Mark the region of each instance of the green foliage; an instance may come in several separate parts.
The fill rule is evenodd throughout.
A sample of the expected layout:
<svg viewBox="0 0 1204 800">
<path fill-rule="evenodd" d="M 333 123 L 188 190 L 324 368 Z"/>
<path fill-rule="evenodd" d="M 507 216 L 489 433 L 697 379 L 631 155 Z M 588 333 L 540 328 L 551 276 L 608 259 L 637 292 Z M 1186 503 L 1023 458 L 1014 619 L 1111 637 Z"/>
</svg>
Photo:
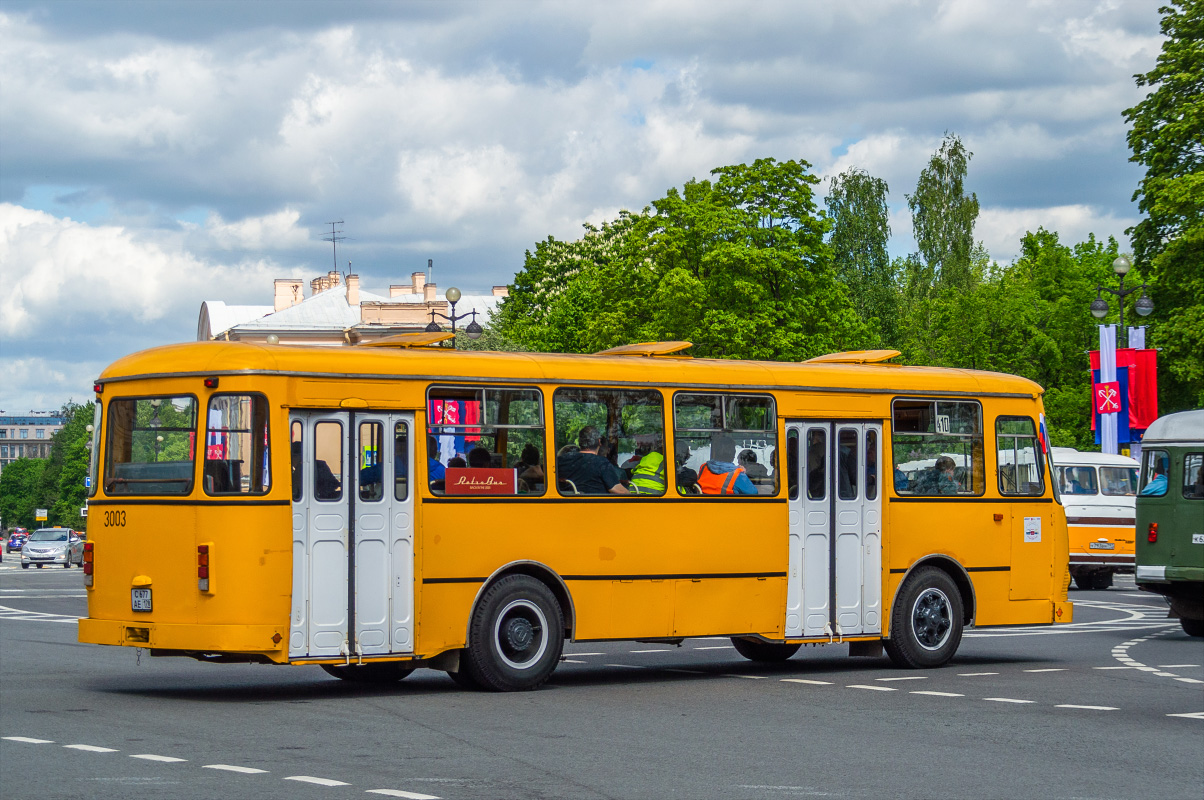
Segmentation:
<svg viewBox="0 0 1204 800">
<path fill-rule="evenodd" d="M 965 195 L 963 186 L 972 152 L 967 151 L 957 135 L 947 133 L 940 147 L 921 173 L 914 193 L 906 195 L 913 219 L 914 236 L 923 261 L 914 260 L 910 275 L 912 288 L 924 293 L 935 286 L 966 290 L 973 284 L 972 267 L 973 229 L 979 210 L 976 194 Z"/>
<path fill-rule="evenodd" d="M 53 435 L 50 457 L 45 459 L 19 459 L 6 466 L 0 476 L 0 517 L 6 527 L 21 526 L 35 528 L 47 524 L 82 529 L 85 523 L 78 511 L 84 506 L 86 494 L 84 483 L 91 454 L 86 445 L 92 436 L 85 429 L 93 421 L 94 403 L 81 404 L 69 403 L 63 406 L 59 415 L 66 420 L 64 427 Z M 44 523 L 35 521 L 35 508 L 47 508 L 50 518 Z"/>
<path fill-rule="evenodd" d="M 1131 230 L 1137 267 L 1156 285 L 1152 294 L 1158 323 L 1151 326 L 1150 344 L 1161 348 L 1160 391 L 1163 412 L 1204 406 L 1204 170 L 1204 0 L 1180 0 L 1162 8 L 1162 33 L 1166 37 L 1154 70 L 1136 77 L 1138 86 L 1156 87 L 1143 101 L 1123 113 L 1132 126 L 1127 139 L 1133 154 L 1130 160 L 1142 164 L 1147 170 L 1134 196 L 1146 217 Z"/>
<path fill-rule="evenodd" d="M 458 329 L 455 338 L 455 347 L 460 350 L 472 351 L 521 352 L 527 349 L 517 342 L 507 337 L 501 330 L 494 321 L 494 316 L 491 312 L 489 323 L 482 325 L 482 334 L 475 340 L 470 338 L 462 329 Z"/>
<path fill-rule="evenodd" d="M 897 314 L 896 269 L 889 256 L 887 246 L 890 235 L 887 182 L 858 169 L 852 168 L 832 179 L 829 194 L 825 201 L 832 226 L 828 243 L 838 278 L 847 289 L 858 315 L 876 334 L 876 345 L 896 338 L 895 322 Z"/>
<path fill-rule="evenodd" d="M 496 319 L 504 335 L 535 351 L 591 352 L 626 343 L 654 340 L 689 340 L 696 356 L 794 360 L 866 344 L 872 336 L 870 328 L 860 319 L 836 276 L 824 237 L 828 222 L 816 209 L 812 187 L 818 182 L 806 162 L 759 159 L 752 164 L 722 167 L 712 171 L 713 180 L 689 180 L 680 191 L 675 187 L 638 214 L 627 212 L 599 227 L 586 225 L 586 235 L 575 243 L 548 239 L 530 253 Z"/>
</svg>

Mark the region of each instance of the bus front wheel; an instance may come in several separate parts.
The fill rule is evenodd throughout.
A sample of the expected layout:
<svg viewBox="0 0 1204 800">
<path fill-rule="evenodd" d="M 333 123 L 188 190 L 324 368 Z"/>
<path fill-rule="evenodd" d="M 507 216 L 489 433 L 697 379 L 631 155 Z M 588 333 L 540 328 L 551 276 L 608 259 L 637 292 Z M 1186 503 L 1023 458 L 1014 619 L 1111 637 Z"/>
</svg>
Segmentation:
<svg viewBox="0 0 1204 800">
<path fill-rule="evenodd" d="M 1181 627 L 1187 635 L 1194 637 L 1204 637 L 1204 620 L 1198 619 L 1191 619 L 1184 617 L 1180 618 Z"/>
<path fill-rule="evenodd" d="M 517 691 L 534 689 L 546 681 L 557 665 L 563 648 L 564 615 L 556 598 L 546 585 L 528 575 L 510 575 L 500 579 L 488 589 L 475 608 L 470 625 L 468 646 L 461 659 L 461 670 L 467 671 L 467 678 L 484 689 L 494 691 Z"/>
<path fill-rule="evenodd" d="M 906 668 L 920 668 L 941 666 L 951 659 L 959 646 L 963 628 L 963 610 L 960 592 L 948 574 L 935 567 L 921 567 L 910 576 L 897 595 L 892 612 L 890 638 L 884 641 L 885 649 L 896 666 Z"/>
<path fill-rule="evenodd" d="M 388 684 L 397 682 L 408 676 L 413 670 L 404 666 L 402 662 L 376 662 L 358 665 L 320 665 L 324 671 L 337 678 L 351 682 L 369 684 Z"/>
<path fill-rule="evenodd" d="M 800 644 L 773 643 L 757 640 L 734 637 L 730 640 L 738 653 L 745 658 L 754 662 L 769 663 L 778 663 L 786 661 L 800 649 Z"/>
</svg>

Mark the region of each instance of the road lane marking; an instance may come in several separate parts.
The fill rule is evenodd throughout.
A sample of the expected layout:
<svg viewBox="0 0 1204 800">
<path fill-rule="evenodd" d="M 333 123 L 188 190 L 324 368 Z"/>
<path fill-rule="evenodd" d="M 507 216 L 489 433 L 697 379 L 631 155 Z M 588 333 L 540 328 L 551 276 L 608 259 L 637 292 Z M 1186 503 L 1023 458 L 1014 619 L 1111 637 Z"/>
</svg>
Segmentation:
<svg viewBox="0 0 1204 800">
<path fill-rule="evenodd" d="M 691 649 L 698 650 L 708 650 L 731 649 L 735 649 L 734 646 L 729 644 L 729 645 L 708 646 L 702 647 L 696 647 Z"/>
<path fill-rule="evenodd" d="M 341 786 L 349 786 L 350 784 L 345 782 L 313 776 L 289 776 L 282 779 L 287 780 L 307 783 L 330 787 Z"/>
<path fill-rule="evenodd" d="M 1039 669 L 1026 669 L 1022 671 L 1029 673 L 1046 673 L 1053 672 L 1066 671 L 1066 668 L 1043 668 Z"/>
<path fill-rule="evenodd" d="M 640 669 L 645 668 L 637 665 L 617 664 L 604 664 L 604 666 L 611 667 L 629 668 L 636 669 Z"/>
<path fill-rule="evenodd" d="M 1036 701 L 1033 701 L 1020 699 L 993 697 L 982 698 L 987 701 L 999 702 L 1017 704 L 1031 704 Z"/>
<path fill-rule="evenodd" d="M 1175 673 L 1160 671 L 1155 671 L 1154 674 L 1161 677 L 1177 677 Z"/>
<path fill-rule="evenodd" d="M 1168 717 L 1177 717 L 1204 720 L 1204 711 L 1199 712 L 1184 713 L 1172 714 L 1167 714 Z"/>
<path fill-rule="evenodd" d="M 573 652 L 571 653 L 567 653 L 567 655 L 579 657 L 590 656 L 600 656 L 605 655 L 605 653 L 597 652 L 587 652 L 583 653 L 577 652 Z"/>
<path fill-rule="evenodd" d="M 1192 678 L 1184 677 L 1178 677 L 1175 679 L 1181 682 L 1192 683 L 1204 683 L 1204 681 Z"/>
<path fill-rule="evenodd" d="M 945 697 L 964 697 L 964 694 L 927 690 L 917 690 L 908 692 L 911 694 Z"/>
<path fill-rule="evenodd" d="M 216 764 L 204 765 L 203 768 L 234 772 L 244 774 L 260 774 L 267 773 L 267 770 L 233 765 Z"/>
<path fill-rule="evenodd" d="M 636 654 L 652 653 L 661 652 L 672 652 L 673 648 L 658 648 L 654 649 L 648 649 L 642 650 L 628 651 L 629 653 Z"/>
<path fill-rule="evenodd" d="M 25 743 L 36 744 L 54 743 L 53 740 L 48 740 L 19 736 L 6 736 L 0 738 L 7 740 Z"/>
<path fill-rule="evenodd" d="M 1199 664 L 1171 664 L 1169 665 L 1158 665 L 1160 669 L 1165 669 L 1188 668 L 1199 667 Z"/>
<path fill-rule="evenodd" d="M 81 751 L 102 753 L 113 752 L 120 752 L 116 749 L 96 746 L 83 744 L 73 744 L 71 745 L 63 745 L 64 748 L 81 750 Z"/>
<path fill-rule="evenodd" d="M 704 671 L 680 668 L 663 668 L 662 671 L 669 672 L 704 675 L 709 674 Z"/>
<path fill-rule="evenodd" d="M 1116 707 L 1096 706 L 1088 705 L 1060 704 L 1055 706 L 1057 708 L 1106 711 L 1120 710 Z"/>
<path fill-rule="evenodd" d="M 862 689 L 866 690 L 883 691 L 897 691 L 897 689 L 890 687 L 884 687 L 873 685 L 867 685 L 855 684 L 846 686 L 846 688 Z"/>
<path fill-rule="evenodd" d="M 385 789 L 376 789 L 374 790 L 366 790 L 366 793 L 376 794 L 393 797 L 404 798 L 408 800 L 441 800 L 436 796 L 399 790 Z"/>
<path fill-rule="evenodd" d="M 905 676 L 901 677 L 890 677 L 876 678 L 877 681 L 896 681 L 919 680 L 926 680 L 928 676 Z"/>
<path fill-rule="evenodd" d="M 173 763 L 186 762 L 188 759 L 151 754 L 137 754 L 129 756 L 132 758 L 165 763 Z"/>
<path fill-rule="evenodd" d="M 958 676 L 965 677 L 983 676 L 987 676 L 998 675 L 998 672 L 979 672 L 975 673 L 959 673 Z"/>
<path fill-rule="evenodd" d="M 1097 670 L 1124 670 L 1133 669 L 1133 667 L 1127 666 L 1099 666 L 1095 667 L 1092 667 L 1092 669 Z"/>
<path fill-rule="evenodd" d="M 724 676 L 728 677 L 748 679 L 754 679 L 758 680 L 763 679 L 767 679 L 767 676 L 750 675 L 736 674 L 724 674 Z"/>
<path fill-rule="evenodd" d="M 787 682 L 812 685 L 832 685 L 832 682 L 806 679 L 781 679 L 781 682 Z"/>
<path fill-rule="evenodd" d="M 584 661 L 571 659 L 567 658 L 562 658 L 562 663 L 585 664 L 589 662 Z"/>
</svg>

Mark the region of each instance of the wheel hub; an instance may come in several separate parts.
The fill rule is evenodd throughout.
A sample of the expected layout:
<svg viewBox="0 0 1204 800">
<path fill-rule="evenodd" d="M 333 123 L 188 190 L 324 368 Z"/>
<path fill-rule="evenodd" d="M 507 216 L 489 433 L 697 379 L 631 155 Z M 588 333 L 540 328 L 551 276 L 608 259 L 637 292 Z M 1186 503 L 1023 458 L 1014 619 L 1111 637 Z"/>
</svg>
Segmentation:
<svg viewBox="0 0 1204 800">
<path fill-rule="evenodd" d="M 530 621 L 524 618 L 516 618 L 510 620 L 506 626 L 505 632 L 506 642 L 510 650 L 516 652 L 522 652 L 529 649 L 534 639 L 534 629 Z"/>
<path fill-rule="evenodd" d="M 914 607 L 913 620 L 913 627 L 917 639 L 921 645 L 927 649 L 938 649 L 946 641 L 952 626 L 949 599 L 937 589 L 928 589 L 918 598 Z"/>
</svg>

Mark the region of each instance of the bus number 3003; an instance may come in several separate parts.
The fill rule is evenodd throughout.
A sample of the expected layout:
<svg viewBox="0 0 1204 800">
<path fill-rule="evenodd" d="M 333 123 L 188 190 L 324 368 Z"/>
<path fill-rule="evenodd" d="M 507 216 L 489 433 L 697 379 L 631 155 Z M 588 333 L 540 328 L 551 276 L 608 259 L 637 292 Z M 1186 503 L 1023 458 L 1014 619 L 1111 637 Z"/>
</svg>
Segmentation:
<svg viewBox="0 0 1204 800">
<path fill-rule="evenodd" d="M 104 525 L 107 527 L 124 527 L 126 524 L 126 512 L 123 510 L 104 511 Z"/>
</svg>

